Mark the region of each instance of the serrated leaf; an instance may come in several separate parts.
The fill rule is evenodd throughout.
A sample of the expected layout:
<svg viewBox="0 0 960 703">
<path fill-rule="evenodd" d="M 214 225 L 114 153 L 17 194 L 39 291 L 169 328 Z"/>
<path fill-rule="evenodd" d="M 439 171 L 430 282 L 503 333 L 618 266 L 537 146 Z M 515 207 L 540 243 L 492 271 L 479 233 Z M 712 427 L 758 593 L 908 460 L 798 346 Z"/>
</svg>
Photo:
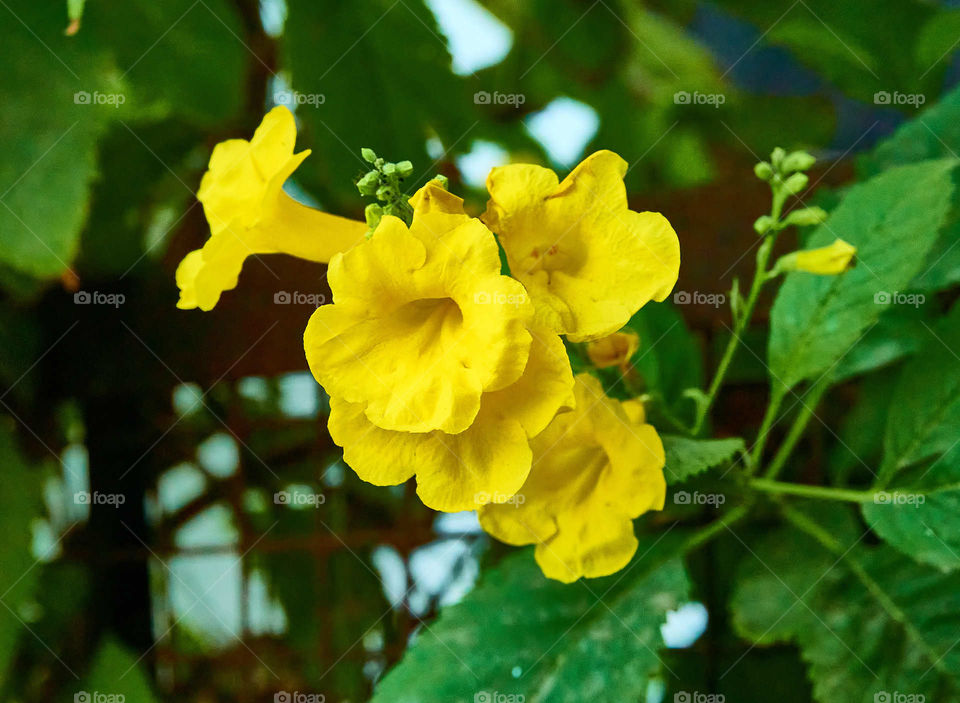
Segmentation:
<svg viewBox="0 0 960 703">
<path fill-rule="evenodd" d="M 799 272 L 789 274 L 779 291 L 771 313 L 771 332 L 768 357 L 772 378 L 789 388 L 804 380 L 814 380 L 833 367 L 890 305 L 895 294 L 902 293 L 920 270 L 944 222 L 953 192 L 951 176 L 955 161 L 939 160 L 894 168 L 864 183 L 852 187 L 826 223 L 819 227 L 810 238 L 807 247 L 825 246 L 839 236 L 857 247 L 858 264 L 853 270 L 838 276 L 820 276 Z"/>
<path fill-rule="evenodd" d="M 680 483 L 693 476 L 733 460 L 737 453 L 745 449 L 744 441 L 739 438 L 711 439 L 694 439 L 671 435 L 661 435 L 666 457 L 666 463 L 664 471 L 668 484 Z"/>
<path fill-rule="evenodd" d="M 652 539 L 642 540 L 636 559 L 620 574 L 566 585 L 544 578 L 528 550 L 507 558 L 500 566 L 488 572 L 480 586 L 457 605 L 443 611 L 437 621 L 421 632 L 402 660 L 376 688 L 372 703 L 467 703 L 477 700 L 493 700 L 493 695 L 523 695 L 527 701 L 543 703 L 579 703 L 584 700 L 623 701 L 643 699 L 651 675 L 661 667 L 656 651 L 663 645 L 660 630 L 667 612 L 687 600 L 689 584 L 680 558 L 674 550 L 679 541 L 666 537 L 658 544 Z M 491 698 L 477 698 L 486 691 Z"/>
<path fill-rule="evenodd" d="M 954 575 L 940 573 L 914 563 L 888 547 L 867 547 L 848 510 L 838 521 L 832 511 L 818 510 L 816 523 L 831 547 L 792 527 L 779 529 L 751 549 L 755 553 L 746 560 L 731 604 L 735 629 L 744 637 L 760 645 L 788 641 L 797 643 L 808 666 L 816 700 L 823 702 L 874 703 L 880 693 L 926 696 L 926 700 L 951 700 L 960 686 L 960 654 L 954 646 L 960 621 L 960 580 Z"/>
</svg>

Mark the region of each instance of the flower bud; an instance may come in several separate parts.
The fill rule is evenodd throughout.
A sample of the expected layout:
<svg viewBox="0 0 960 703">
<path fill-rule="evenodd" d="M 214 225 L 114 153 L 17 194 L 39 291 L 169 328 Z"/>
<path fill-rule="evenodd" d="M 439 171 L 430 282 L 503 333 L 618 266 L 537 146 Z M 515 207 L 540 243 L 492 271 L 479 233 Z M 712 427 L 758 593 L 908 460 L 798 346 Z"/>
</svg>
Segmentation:
<svg viewBox="0 0 960 703">
<path fill-rule="evenodd" d="M 766 161 L 755 164 L 754 170 L 756 177 L 764 181 L 768 181 L 773 177 L 774 173 L 772 166 Z"/>
<path fill-rule="evenodd" d="M 374 163 L 377 158 L 375 153 L 372 149 L 364 147 L 361 151 L 362 158 L 369 163 Z"/>
<path fill-rule="evenodd" d="M 639 337 L 635 332 L 628 330 L 623 330 L 587 343 L 587 354 L 593 364 L 596 368 L 601 369 L 615 366 L 622 367 L 626 366 L 639 347 Z"/>
<path fill-rule="evenodd" d="M 818 225 L 827 219 L 828 213 L 820 207 L 814 206 L 791 211 L 783 221 L 785 226 L 805 226 Z"/>
<path fill-rule="evenodd" d="M 356 184 L 359 191 L 362 195 L 369 196 L 375 194 L 380 184 L 380 177 L 379 173 L 375 171 L 371 171 L 364 175 Z"/>
<path fill-rule="evenodd" d="M 809 179 L 806 174 L 797 172 L 788 177 L 784 182 L 783 186 L 786 191 L 791 194 L 796 194 L 802 191 L 807 186 Z"/>
<path fill-rule="evenodd" d="M 754 223 L 754 230 L 760 235 L 764 235 L 770 230 L 774 223 L 773 219 L 768 215 L 761 215 Z"/>
<path fill-rule="evenodd" d="M 851 268 L 857 248 L 839 238 L 828 246 L 810 250 L 797 251 L 782 257 L 775 267 L 780 271 L 802 271 L 822 275 L 835 275 L 843 273 Z"/>
<path fill-rule="evenodd" d="M 785 149 L 778 147 L 772 151 L 771 156 L 771 161 L 772 165 L 775 170 L 780 170 L 781 164 L 786 155 Z"/>
<path fill-rule="evenodd" d="M 804 171 L 812 167 L 816 161 L 816 158 L 805 151 L 800 150 L 791 153 L 784 158 L 781 164 L 781 171 L 784 173 L 791 173 L 795 171 Z"/>
<path fill-rule="evenodd" d="M 390 176 L 394 175 L 397 170 L 396 164 L 388 162 L 384 164 L 382 170 L 385 175 Z"/>
<path fill-rule="evenodd" d="M 405 178 L 411 175 L 413 171 L 413 163 L 407 160 L 396 163 L 396 167 L 401 178 Z"/>
</svg>

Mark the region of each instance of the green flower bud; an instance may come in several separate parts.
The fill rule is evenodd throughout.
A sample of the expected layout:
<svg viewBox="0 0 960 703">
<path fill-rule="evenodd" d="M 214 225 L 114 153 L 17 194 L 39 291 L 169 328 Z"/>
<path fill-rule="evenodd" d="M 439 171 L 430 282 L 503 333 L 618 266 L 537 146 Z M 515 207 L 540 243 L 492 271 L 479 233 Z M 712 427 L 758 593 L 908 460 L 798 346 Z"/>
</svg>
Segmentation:
<svg viewBox="0 0 960 703">
<path fill-rule="evenodd" d="M 815 157 L 804 151 L 800 150 L 791 153 L 784 158 L 781 164 L 781 170 L 785 173 L 791 173 L 797 171 L 804 171 L 812 167 L 816 161 Z"/>
<path fill-rule="evenodd" d="M 449 179 L 444 175 L 438 174 L 431 180 L 437 181 L 444 190 L 449 190 Z"/>
<path fill-rule="evenodd" d="M 379 200 L 383 201 L 387 201 L 391 200 L 391 196 L 393 192 L 393 188 L 388 185 L 382 185 L 376 189 L 376 196 Z"/>
<path fill-rule="evenodd" d="M 814 206 L 791 211 L 784 220 L 784 226 L 806 226 L 817 225 L 826 220 L 828 215 L 826 211 L 818 207 Z"/>
<path fill-rule="evenodd" d="M 372 149 L 364 147 L 361 151 L 362 158 L 366 161 L 371 164 L 375 162 L 377 158 L 375 153 Z"/>
<path fill-rule="evenodd" d="M 756 177 L 764 181 L 768 181 L 773 177 L 774 173 L 773 169 L 770 163 L 764 161 L 756 164 L 754 170 Z"/>
<path fill-rule="evenodd" d="M 780 170 L 782 162 L 786 155 L 785 149 L 778 147 L 773 150 L 771 157 L 771 161 L 773 166 L 775 170 Z"/>
<path fill-rule="evenodd" d="M 382 170 L 383 173 L 388 176 L 392 176 L 396 173 L 397 169 L 396 164 L 388 162 L 383 165 Z"/>
<path fill-rule="evenodd" d="M 371 171 L 364 175 L 356 184 L 359 191 L 362 195 L 370 196 L 375 194 L 380 184 L 380 174 L 376 171 Z"/>
<path fill-rule="evenodd" d="M 784 189 L 791 194 L 796 194 L 802 191 L 807 186 L 809 179 L 806 174 L 798 172 L 788 177 L 784 182 Z"/>
<path fill-rule="evenodd" d="M 768 215 L 761 215 L 754 223 L 754 230 L 760 235 L 764 235 L 770 230 L 774 223 L 773 219 Z"/>
<path fill-rule="evenodd" d="M 369 229 L 372 231 L 377 227 L 383 215 L 383 210 L 379 204 L 371 203 L 366 206 L 364 212 L 365 220 Z"/>
<path fill-rule="evenodd" d="M 413 164 L 408 160 L 404 160 L 396 164 L 397 169 L 401 178 L 405 178 L 409 176 L 413 173 Z"/>
</svg>

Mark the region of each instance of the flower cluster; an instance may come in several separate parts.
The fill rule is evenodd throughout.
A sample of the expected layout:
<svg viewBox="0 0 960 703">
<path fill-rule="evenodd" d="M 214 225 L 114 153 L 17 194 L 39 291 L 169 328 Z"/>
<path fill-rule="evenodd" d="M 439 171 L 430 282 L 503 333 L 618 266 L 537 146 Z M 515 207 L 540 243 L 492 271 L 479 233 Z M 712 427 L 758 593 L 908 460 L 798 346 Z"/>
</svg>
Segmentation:
<svg viewBox="0 0 960 703">
<path fill-rule="evenodd" d="M 393 486 L 415 477 L 419 496 L 427 506 L 444 511 L 478 510 L 483 528 L 506 543 L 536 545 L 536 558 L 547 576 L 564 581 L 607 574 L 622 568 L 636 549 L 631 520 L 647 510 L 662 508 L 665 490 L 663 446 L 636 401 L 621 403 L 606 397 L 598 381 L 590 375 L 573 376 L 563 337 L 573 342 L 590 341 L 607 365 L 625 365 L 636 348 L 635 336 L 612 337 L 644 303 L 665 299 L 677 280 L 680 247 L 675 232 L 661 214 L 630 211 L 623 182 L 627 163 L 610 151 L 590 155 L 562 181 L 549 169 L 521 163 L 493 169 L 487 181 L 490 201 L 481 219 L 470 217 L 441 181 L 429 181 L 410 198 L 411 218 L 382 213 L 368 237 L 366 224 L 306 208 L 283 193 L 282 184 L 309 152 L 293 153 L 296 126 L 285 108 L 274 109 L 250 141 L 233 140 L 217 145 L 199 193 L 213 234 L 204 248 L 187 255 L 177 272 L 182 307 L 213 308 L 221 292 L 235 286 L 242 261 L 249 253 L 282 252 L 329 264 L 327 272 L 333 302 L 314 311 L 303 337 L 308 367 L 330 396 L 329 431 L 351 469 L 369 483 Z M 510 269 L 505 274 L 498 240 Z"/>
</svg>

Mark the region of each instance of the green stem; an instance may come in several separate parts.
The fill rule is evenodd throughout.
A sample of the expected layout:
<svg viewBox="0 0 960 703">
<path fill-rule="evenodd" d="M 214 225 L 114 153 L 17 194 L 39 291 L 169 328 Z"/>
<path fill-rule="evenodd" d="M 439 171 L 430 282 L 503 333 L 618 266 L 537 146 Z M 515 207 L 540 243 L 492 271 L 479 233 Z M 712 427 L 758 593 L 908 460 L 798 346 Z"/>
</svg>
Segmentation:
<svg viewBox="0 0 960 703">
<path fill-rule="evenodd" d="M 713 522 L 709 524 L 686 540 L 681 551 L 688 553 L 695 550 L 715 537 L 732 524 L 743 518 L 748 514 L 749 510 L 748 506 L 741 506 L 731 510 Z"/>
<path fill-rule="evenodd" d="M 740 339 L 749 323 L 761 290 L 767 278 L 767 265 L 772 251 L 775 235 L 771 234 L 766 237 L 758 250 L 756 259 L 757 263 L 753 281 L 748 296 L 741 313 L 734 321 L 734 329 L 725 349 L 706 395 L 706 400 L 699 405 L 696 420 L 692 429 L 693 436 L 699 434 L 714 403 L 739 345 Z M 774 210 L 778 216 L 778 209 L 775 202 Z"/>
<path fill-rule="evenodd" d="M 860 503 L 874 502 L 876 491 L 862 491 L 803 484 L 779 482 L 768 478 L 753 478 L 747 484 L 752 488 L 763 492 L 781 495 L 790 495 L 811 498 Z"/>
<path fill-rule="evenodd" d="M 771 397 L 760 426 L 756 441 L 750 453 L 750 460 L 747 470 L 748 475 L 752 475 L 760 463 L 767 440 L 786 393 L 786 388 L 779 382 L 771 387 Z"/>
<path fill-rule="evenodd" d="M 814 416 L 815 410 L 825 392 L 830 385 L 830 377 L 821 377 L 807 395 L 807 399 L 802 410 L 795 419 L 784 441 L 781 445 L 764 475 L 768 478 L 775 478 L 779 474 L 805 430 L 810 420 Z"/>
</svg>

